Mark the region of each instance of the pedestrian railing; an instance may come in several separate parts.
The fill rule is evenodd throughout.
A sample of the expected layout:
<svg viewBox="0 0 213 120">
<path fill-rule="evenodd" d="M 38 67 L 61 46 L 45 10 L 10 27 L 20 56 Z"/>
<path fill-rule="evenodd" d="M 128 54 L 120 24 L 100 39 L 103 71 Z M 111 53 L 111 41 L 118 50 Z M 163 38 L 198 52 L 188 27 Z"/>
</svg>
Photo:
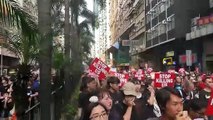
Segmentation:
<svg viewBox="0 0 213 120">
<path fill-rule="evenodd" d="M 26 120 L 40 120 L 40 102 L 37 102 L 37 103 L 25 111 L 23 118 Z M 62 86 L 60 86 L 60 87 L 51 92 L 50 111 L 51 109 L 50 113 L 51 111 L 51 120 L 55 120 L 55 113 L 58 112 L 54 110 L 56 110 L 55 101 L 54 95 L 64 87 Z"/>
</svg>

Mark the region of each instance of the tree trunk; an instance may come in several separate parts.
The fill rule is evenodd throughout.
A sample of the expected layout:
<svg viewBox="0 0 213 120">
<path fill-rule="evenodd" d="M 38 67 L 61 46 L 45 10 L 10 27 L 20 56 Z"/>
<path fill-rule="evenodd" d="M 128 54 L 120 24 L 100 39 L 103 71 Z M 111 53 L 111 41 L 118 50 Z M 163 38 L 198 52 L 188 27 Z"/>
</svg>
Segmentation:
<svg viewBox="0 0 213 120">
<path fill-rule="evenodd" d="M 40 70 L 40 90 L 39 94 L 40 98 L 41 114 L 41 120 L 51 120 L 50 106 L 51 100 L 51 87 L 50 83 L 51 79 L 51 66 L 52 60 L 51 62 L 52 54 L 52 38 L 53 40 L 51 25 L 51 10 L 52 0 L 38 0 L 38 16 L 39 28 L 39 32 L 41 37 L 40 42 L 40 54 L 39 58 Z"/>
<path fill-rule="evenodd" d="M 70 63 L 71 57 L 70 59 L 71 55 L 70 57 L 71 50 L 70 45 L 70 21 L 69 6 L 70 0 L 66 0 L 64 1 L 65 3 L 65 25 L 64 29 L 65 43 L 65 61 L 64 72 L 65 88 L 65 105 L 68 101 L 69 99 L 69 95 L 70 91 L 69 93 L 70 89 L 69 91 L 70 84 L 69 86 L 70 80 L 70 67 L 71 69 Z"/>
</svg>

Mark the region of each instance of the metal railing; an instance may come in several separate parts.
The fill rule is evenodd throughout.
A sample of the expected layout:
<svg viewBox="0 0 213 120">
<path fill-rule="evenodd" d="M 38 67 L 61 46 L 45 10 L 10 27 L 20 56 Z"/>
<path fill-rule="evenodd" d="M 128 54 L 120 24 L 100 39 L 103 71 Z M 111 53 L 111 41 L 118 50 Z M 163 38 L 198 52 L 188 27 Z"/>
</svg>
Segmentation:
<svg viewBox="0 0 213 120">
<path fill-rule="evenodd" d="M 37 103 L 25 111 L 23 118 L 24 116 L 24 120 L 40 120 L 40 102 L 37 102 Z M 50 104 L 51 116 L 51 120 L 55 120 L 55 112 L 56 112 L 54 95 L 64 87 L 62 85 L 56 89 L 55 90 L 51 92 L 51 99 Z"/>
</svg>

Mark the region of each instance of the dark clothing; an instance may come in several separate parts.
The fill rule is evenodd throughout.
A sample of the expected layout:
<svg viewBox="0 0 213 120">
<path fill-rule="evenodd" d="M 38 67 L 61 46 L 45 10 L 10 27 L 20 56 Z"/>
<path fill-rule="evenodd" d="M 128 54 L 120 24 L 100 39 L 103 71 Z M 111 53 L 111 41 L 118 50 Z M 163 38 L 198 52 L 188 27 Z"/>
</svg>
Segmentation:
<svg viewBox="0 0 213 120">
<path fill-rule="evenodd" d="M 120 91 L 112 93 L 113 92 L 109 91 L 111 97 L 113 101 L 113 104 L 115 104 L 119 102 L 123 102 L 122 101 L 124 97 L 123 93 Z"/>
<path fill-rule="evenodd" d="M 94 95 L 96 93 L 91 93 L 87 91 L 84 91 L 79 94 L 78 105 L 79 108 L 82 108 L 82 114 L 80 120 L 86 120 L 89 118 L 84 118 L 84 114 L 87 108 L 90 103 L 89 101 L 90 97 Z"/>
<path fill-rule="evenodd" d="M 122 102 L 118 102 L 120 103 L 114 104 L 114 105 L 110 112 L 109 116 L 109 120 L 123 120 L 123 117 L 126 112 L 126 111 L 128 107 L 127 105 Z M 136 114 L 134 107 L 133 107 L 131 116 L 131 120 L 138 120 L 135 118 Z"/>
<path fill-rule="evenodd" d="M 136 97 L 135 104 L 137 105 L 133 106 L 132 110 L 131 119 L 129 120 L 146 120 L 148 118 L 156 117 L 155 113 L 153 111 L 154 107 L 149 105 L 147 102 L 147 100 L 145 96 L 143 97 L 142 97 L 138 99 Z M 109 120 L 123 120 L 123 117 L 126 112 L 126 111 L 128 107 L 127 105 L 122 102 L 118 102 L 120 103 L 115 103 L 112 108 L 109 115 Z"/>
<path fill-rule="evenodd" d="M 208 92 L 204 90 L 201 90 L 199 93 L 199 99 L 201 99 L 207 101 L 208 101 L 209 98 L 210 100 L 211 92 Z"/>
<path fill-rule="evenodd" d="M 145 120 L 149 118 L 156 117 L 155 113 L 153 111 L 154 107 L 153 105 L 149 105 L 147 102 L 147 98 L 146 100 L 143 96 L 142 98 L 138 99 L 135 100 L 135 104 L 136 104 L 134 107 L 136 114 L 136 120 Z"/>
</svg>

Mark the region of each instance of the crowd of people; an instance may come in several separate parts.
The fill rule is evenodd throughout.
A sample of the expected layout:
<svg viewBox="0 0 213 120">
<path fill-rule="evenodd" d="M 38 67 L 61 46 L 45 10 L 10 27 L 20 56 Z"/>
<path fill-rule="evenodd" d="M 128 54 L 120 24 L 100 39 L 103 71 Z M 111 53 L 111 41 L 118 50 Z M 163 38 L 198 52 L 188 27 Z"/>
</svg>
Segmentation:
<svg viewBox="0 0 213 120">
<path fill-rule="evenodd" d="M 15 77 L 11 77 L 11 76 L 6 75 L 1 77 L 0 78 L 0 112 L 0 120 L 11 120 L 13 115 L 15 114 L 15 110 L 14 91 L 14 82 L 16 82 L 16 81 Z M 27 104 L 29 106 L 28 108 L 32 107 L 34 104 L 38 102 L 38 94 L 39 82 L 37 78 L 38 78 L 38 74 L 32 74 L 32 77 L 31 75 L 30 79 L 27 84 L 27 90 L 26 94 L 27 98 L 25 99 L 28 99 L 28 103 L 24 103 Z"/>
<path fill-rule="evenodd" d="M 81 120 L 213 120 L 212 117 L 207 115 L 206 112 L 209 100 L 211 96 L 211 91 L 213 88 L 213 74 L 203 74 L 194 72 L 186 72 L 186 74 L 183 74 L 176 72 L 175 83 L 173 87 L 168 86 L 159 88 L 154 86 L 154 81 L 150 74 L 146 74 L 145 79 L 143 80 L 139 80 L 133 76 L 129 78 L 129 79 L 124 85 L 120 86 L 120 80 L 116 77 L 111 75 L 107 76 L 105 80 L 100 81 L 93 77 L 88 75 L 87 73 L 82 76 L 81 83 L 81 91 L 79 95 L 78 103 L 78 113 L 77 117 Z"/>
</svg>

